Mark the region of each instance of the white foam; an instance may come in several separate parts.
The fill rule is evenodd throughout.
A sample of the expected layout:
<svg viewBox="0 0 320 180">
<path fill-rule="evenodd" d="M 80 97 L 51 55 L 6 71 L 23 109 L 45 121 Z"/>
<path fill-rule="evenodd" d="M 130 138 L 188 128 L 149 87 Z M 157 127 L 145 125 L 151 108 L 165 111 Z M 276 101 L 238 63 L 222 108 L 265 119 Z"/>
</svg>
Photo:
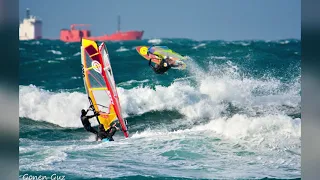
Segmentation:
<svg viewBox="0 0 320 180">
<path fill-rule="evenodd" d="M 228 58 L 224 56 L 211 56 L 208 58 L 212 59 L 221 60 L 225 60 Z"/>
<path fill-rule="evenodd" d="M 54 147 L 50 146 L 42 146 L 36 144 L 32 146 L 25 149 L 26 152 L 30 152 L 34 151 L 35 153 L 28 156 L 34 156 L 38 158 L 27 158 L 19 159 L 20 168 L 27 170 L 33 169 L 42 170 L 50 170 L 54 169 L 54 164 L 64 162 L 67 158 L 67 154 L 65 151 L 71 150 L 75 148 L 75 146 L 58 146 Z"/>
<path fill-rule="evenodd" d="M 299 94 L 300 90 L 300 81 L 298 80 L 291 84 L 287 90 L 282 90 L 284 84 L 276 79 L 258 79 L 242 77 L 238 71 L 238 68 L 229 61 L 225 67 L 218 67 L 210 64 L 208 73 L 195 64 L 190 59 L 191 65 L 189 65 L 190 75 L 196 80 L 196 84 L 191 84 L 189 79 L 174 81 L 169 87 L 157 85 L 153 88 L 147 87 L 137 87 L 130 89 L 117 88 L 124 118 L 130 114 L 139 115 L 152 111 L 171 110 L 177 111 L 185 116 L 185 121 L 189 120 L 196 121 L 200 119 L 214 119 L 221 118 L 221 113 L 229 112 L 230 105 L 240 109 L 240 112 L 252 116 L 261 115 L 274 115 L 300 112 L 300 106 L 301 98 Z M 49 92 L 31 85 L 29 86 L 20 86 L 20 108 L 19 106 L 20 117 L 27 117 L 36 120 L 42 120 L 59 125 L 63 127 L 81 127 L 81 123 L 79 119 L 80 110 L 89 106 L 86 94 L 77 92 L 68 93 L 66 92 Z M 133 80 L 128 82 L 130 84 L 137 81 Z"/>
<path fill-rule="evenodd" d="M 160 39 L 154 38 L 156 39 L 152 39 L 148 40 L 148 43 L 155 44 L 153 45 L 159 44 L 163 41 Z"/>
<path fill-rule="evenodd" d="M 238 45 L 247 46 L 251 45 L 251 42 L 246 42 L 240 41 L 242 42 L 236 41 L 230 41 L 232 42 L 228 42 L 228 44 L 233 44 Z"/>
<path fill-rule="evenodd" d="M 81 54 L 82 53 L 78 52 L 73 55 L 74 56 L 80 56 Z"/>
<path fill-rule="evenodd" d="M 124 52 L 130 50 L 122 46 L 120 48 L 115 51 L 118 52 Z"/>
<path fill-rule="evenodd" d="M 137 81 L 139 80 L 131 80 L 123 82 L 118 84 L 118 86 L 127 86 L 131 85 L 135 83 L 141 84 L 144 83 L 149 82 L 149 79 L 144 79 L 146 80 Z"/>
<path fill-rule="evenodd" d="M 199 44 L 193 47 L 193 49 L 197 49 L 201 47 L 205 47 L 207 45 L 204 43 L 200 43 L 202 44 Z"/>
<path fill-rule="evenodd" d="M 249 117 L 246 115 L 241 115 L 237 114 L 229 118 L 225 117 L 214 119 L 207 123 L 202 125 L 198 125 L 193 127 L 189 129 L 179 130 L 170 132 L 166 129 L 157 129 L 159 130 L 148 129 L 142 132 L 137 132 L 131 136 L 134 138 L 152 138 L 157 137 L 164 140 L 180 139 L 184 137 L 188 137 L 193 136 L 196 134 L 205 134 L 208 136 L 217 137 L 218 134 L 224 137 L 224 139 L 236 140 L 247 139 L 245 140 L 251 139 L 251 142 L 256 141 L 257 144 L 261 144 L 261 138 L 268 139 L 269 142 L 274 141 L 284 141 L 280 143 L 284 143 L 289 137 L 296 140 L 301 137 L 301 118 L 292 119 L 291 117 L 284 115 L 267 115 L 260 117 Z"/>
<path fill-rule="evenodd" d="M 56 60 L 66 60 L 66 58 L 64 57 L 58 57 L 60 58 L 56 58 Z"/>
<path fill-rule="evenodd" d="M 46 61 L 51 64 L 54 63 L 61 63 L 59 61 L 49 60 L 50 61 Z"/>
<path fill-rule="evenodd" d="M 250 42 L 246 43 L 245 42 L 241 42 L 241 45 L 246 46 L 248 46 L 252 44 Z"/>
<path fill-rule="evenodd" d="M 61 55 L 62 53 L 62 52 L 55 50 L 49 50 L 46 52 L 50 52 L 57 55 Z"/>
<path fill-rule="evenodd" d="M 81 93 L 76 92 L 70 93 L 64 92 L 58 93 L 54 93 L 40 89 L 32 85 L 28 86 L 20 86 L 19 91 L 19 117 L 25 117 L 30 118 L 34 120 L 40 120 L 49 122 L 64 127 L 80 127 L 82 126 L 81 122 L 79 118 L 81 109 L 84 108 L 88 108 L 89 104 L 86 95 Z M 95 121 L 92 122 L 95 124 Z"/>
<path fill-rule="evenodd" d="M 75 76 L 71 77 L 71 79 L 81 79 L 81 77 L 79 76 Z"/>
<path fill-rule="evenodd" d="M 275 81 L 264 81 L 249 79 L 238 80 L 227 77 L 220 78 L 209 76 L 199 81 L 197 87 L 191 86 L 188 82 L 182 81 L 177 81 L 166 87 L 158 85 L 153 89 L 149 87 L 138 87 L 131 89 L 118 88 L 121 106 L 125 117 L 129 114 L 142 114 L 150 111 L 159 110 L 176 110 L 190 119 L 205 118 L 218 118 L 220 113 L 226 110 L 226 104 L 221 102 L 228 101 L 240 108 L 244 108 L 248 113 L 257 109 L 264 112 L 282 113 L 282 109 L 278 108 L 284 105 L 289 105 L 295 108 L 299 108 L 300 98 L 295 92 L 285 92 L 274 95 L 254 96 L 252 91 L 259 89 L 270 91 L 279 87 L 282 83 Z M 82 108 L 88 108 L 88 103 L 87 98 L 85 94 L 76 92 L 70 93 L 62 92 L 58 93 L 54 93 L 42 90 L 34 86 L 20 86 L 20 117 L 26 117 L 37 120 L 44 120 L 65 127 L 80 127 L 79 112 Z"/>
<path fill-rule="evenodd" d="M 258 136 L 262 137 L 267 138 L 266 133 L 274 138 L 281 139 L 286 136 L 299 137 L 301 136 L 301 120 L 297 119 L 293 120 L 293 119 L 285 115 L 268 115 L 260 117 L 250 117 L 243 115 L 236 114 L 230 118 L 219 118 L 210 122 L 206 125 L 201 127 L 203 128 L 212 130 L 217 133 L 229 138 L 236 139 L 243 139 L 247 137 L 256 137 Z"/>
<path fill-rule="evenodd" d="M 50 165 L 54 163 L 60 162 L 66 160 L 67 154 L 61 150 L 54 150 L 52 151 L 47 151 L 48 154 L 44 160 L 44 162 L 47 164 L 45 165 Z"/>
<path fill-rule="evenodd" d="M 287 44 L 291 41 L 286 40 L 284 41 L 279 41 L 280 44 Z"/>
<path fill-rule="evenodd" d="M 35 45 L 42 45 L 44 44 L 40 43 L 40 41 L 34 41 L 30 44 Z"/>
</svg>

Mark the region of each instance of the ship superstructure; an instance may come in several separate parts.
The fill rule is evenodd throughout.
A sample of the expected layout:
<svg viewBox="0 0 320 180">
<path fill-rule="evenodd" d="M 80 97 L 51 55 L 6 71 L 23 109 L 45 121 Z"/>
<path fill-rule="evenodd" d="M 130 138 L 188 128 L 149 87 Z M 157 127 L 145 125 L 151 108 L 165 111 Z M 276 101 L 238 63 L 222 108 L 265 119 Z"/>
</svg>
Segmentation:
<svg viewBox="0 0 320 180">
<path fill-rule="evenodd" d="M 30 9 L 26 9 L 26 16 L 20 24 L 19 29 L 19 39 L 22 40 L 27 40 L 42 39 L 42 20 L 34 16 L 30 15 Z"/>
</svg>

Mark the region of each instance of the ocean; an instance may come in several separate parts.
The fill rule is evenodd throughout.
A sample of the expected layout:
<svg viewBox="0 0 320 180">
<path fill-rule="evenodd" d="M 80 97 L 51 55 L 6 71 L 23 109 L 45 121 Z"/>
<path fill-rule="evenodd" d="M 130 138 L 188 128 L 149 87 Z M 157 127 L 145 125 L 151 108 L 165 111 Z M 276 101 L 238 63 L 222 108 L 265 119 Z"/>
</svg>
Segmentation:
<svg viewBox="0 0 320 180">
<path fill-rule="evenodd" d="M 273 41 L 252 40 L 248 41 L 198 41 L 187 39 L 147 39 L 139 41 L 115 42 L 105 42 L 108 48 L 123 115 L 128 122 L 129 138 L 125 139 L 122 132 L 117 132 L 114 137 L 115 141 L 107 143 L 96 142 L 94 135 L 84 130 L 79 117 L 81 109 L 89 106 L 82 78 L 80 54 L 80 43 L 68 43 L 52 40 L 20 41 L 19 121 L 20 125 L 19 150 L 19 171 L 20 179 L 137 179 L 292 179 L 301 178 L 301 41 L 294 39 L 288 39 Z M 150 44 L 167 46 L 180 54 L 190 57 L 185 61 L 188 67 L 184 70 L 171 69 L 164 75 L 155 74 L 150 68 L 147 61 L 136 52 L 135 47 Z M 97 126 L 96 119 L 91 119 L 92 124 Z"/>
</svg>

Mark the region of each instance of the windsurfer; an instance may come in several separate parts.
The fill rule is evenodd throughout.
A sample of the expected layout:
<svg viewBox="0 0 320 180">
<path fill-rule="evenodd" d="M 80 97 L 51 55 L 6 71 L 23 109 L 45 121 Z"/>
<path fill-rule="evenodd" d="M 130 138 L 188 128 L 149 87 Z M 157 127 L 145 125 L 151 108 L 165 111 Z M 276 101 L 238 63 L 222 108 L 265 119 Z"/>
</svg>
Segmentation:
<svg viewBox="0 0 320 180">
<path fill-rule="evenodd" d="M 152 59 L 149 60 L 149 65 L 153 70 L 156 74 L 163 74 L 167 71 L 172 67 L 178 67 L 178 65 L 174 65 L 174 61 L 168 57 L 165 56 L 164 59 L 162 59 L 159 65 L 157 63 L 154 67 L 151 63 Z"/>
<path fill-rule="evenodd" d="M 91 122 L 90 124 L 89 119 L 100 115 L 99 112 L 95 112 L 93 115 L 87 115 L 87 113 L 90 109 L 90 107 L 87 111 L 84 109 L 81 110 L 81 116 L 80 118 L 85 129 L 89 132 L 91 132 L 95 134 L 99 134 L 98 133 L 92 126 L 91 128 Z"/>
</svg>

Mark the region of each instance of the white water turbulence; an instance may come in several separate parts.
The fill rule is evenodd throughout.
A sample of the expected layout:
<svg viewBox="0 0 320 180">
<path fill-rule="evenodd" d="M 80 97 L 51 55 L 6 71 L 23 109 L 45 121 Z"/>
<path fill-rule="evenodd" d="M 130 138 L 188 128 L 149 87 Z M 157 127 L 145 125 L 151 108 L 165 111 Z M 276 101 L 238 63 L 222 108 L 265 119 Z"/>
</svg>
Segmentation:
<svg viewBox="0 0 320 180">
<path fill-rule="evenodd" d="M 235 106 L 242 113 L 252 116 L 257 116 L 258 113 L 268 115 L 286 115 L 300 110 L 300 103 L 301 99 L 299 93 L 299 81 L 293 82 L 290 88 L 286 90 L 280 90 L 283 85 L 279 80 L 273 79 L 260 80 L 256 79 L 239 77 L 234 67 L 229 66 L 222 70 L 216 70 L 212 67 L 210 72 L 216 72 L 216 74 L 208 74 L 204 72 L 198 67 L 194 66 L 189 68 L 195 73 L 196 85 L 192 85 L 188 80 L 174 82 L 167 87 L 158 85 L 154 88 L 146 87 L 137 87 L 130 89 L 118 88 L 122 109 L 125 116 L 132 115 L 140 115 L 144 113 L 152 111 L 171 110 L 176 110 L 187 118 L 196 120 L 206 118 L 212 119 L 221 118 L 221 113 L 231 106 Z M 43 120 L 64 127 L 79 127 L 80 125 L 78 121 L 79 109 L 88 107 L 87 96 L 79 92 L 50 92 L 35 86 L 32 85 L 28 86 L 20 86 L 20 109 L 19 107 L 20 117 L 25 117 L 37 120 Z M 257 92 L 263 95 L 256 95 Z M 223 70 L 224 74 L 219 74 Z"/>
<path fill-rule="evenodd" d="M 174 82 L 167 86 L 158 85 L 154 87 L 140 86 L 129 89 L 118 87 L 120 102 L 125 118 L 144 115 L 148 113 L 153 114 L 166 111 L 176 112 L 182 116 L 169 122 L 164 120 L 151 119 L 159 123 L 155 126 L 149 126 L 145 123 L 142 128 L 136 131 L 131 131 L 130 139 L 122 139 L 118 135 L 119 141 L 108 144 L 92 144 L 75 145 L 70 141 L 62 142 L 55 150 L 39 152 L 45 158 L 32 162 L 21 162 L 23 169 L 39 170 L 49 168 L 53 170 L 60 169 L 72 169 L 71 165 L 79 167 L 82 162 L 66 163 L 69 154 L 86 162 L 87 175 L 91 177 L 104 177 L 103 173 L 108 167 L 108 172 L 117 171 L 117 174 L 110 174 L 109 178 L 136 174 L 164 176 L 168 174 L 179 177 L 200 178 L 239 178 L 266 177 L 272 174 L 276 177 L 299 177 L 301 168 L 301 119 L 295 115 L 301 113 L 300 78 L 286 84 L 275 78 L 268 78 L 258 79 L 242 76 L 237 66 L 228 61 L 224 67 L 209 64 L 207 71 L 201 68 L 191 59 L 188 65 L 189 74 L 192 78 Z M 86 94 L 79 92 L 50 92 L 35 86 L 29 86 L 20 86 L 20 106 L 19 110 L 20 116 L 38 121 L 44 121 L 64 127 L 82 127 L 79 117 L 81 109 L 89 107 Z M 40 146 L 34 146 L 27 151 L 31 152 L 38 148 L 43 150 L 51 145 L 47 144 Z M 117 166 L 106 160 L 111 157 L 117 159 Z M 92 158 L 79 154 L 90 154 L 100 158 Z M 76 174 L 80 173 L 81 169 L 73 169 L 72 173 Z M 123 166 L 127 168 L 117 168 Z"/>
</svg>

